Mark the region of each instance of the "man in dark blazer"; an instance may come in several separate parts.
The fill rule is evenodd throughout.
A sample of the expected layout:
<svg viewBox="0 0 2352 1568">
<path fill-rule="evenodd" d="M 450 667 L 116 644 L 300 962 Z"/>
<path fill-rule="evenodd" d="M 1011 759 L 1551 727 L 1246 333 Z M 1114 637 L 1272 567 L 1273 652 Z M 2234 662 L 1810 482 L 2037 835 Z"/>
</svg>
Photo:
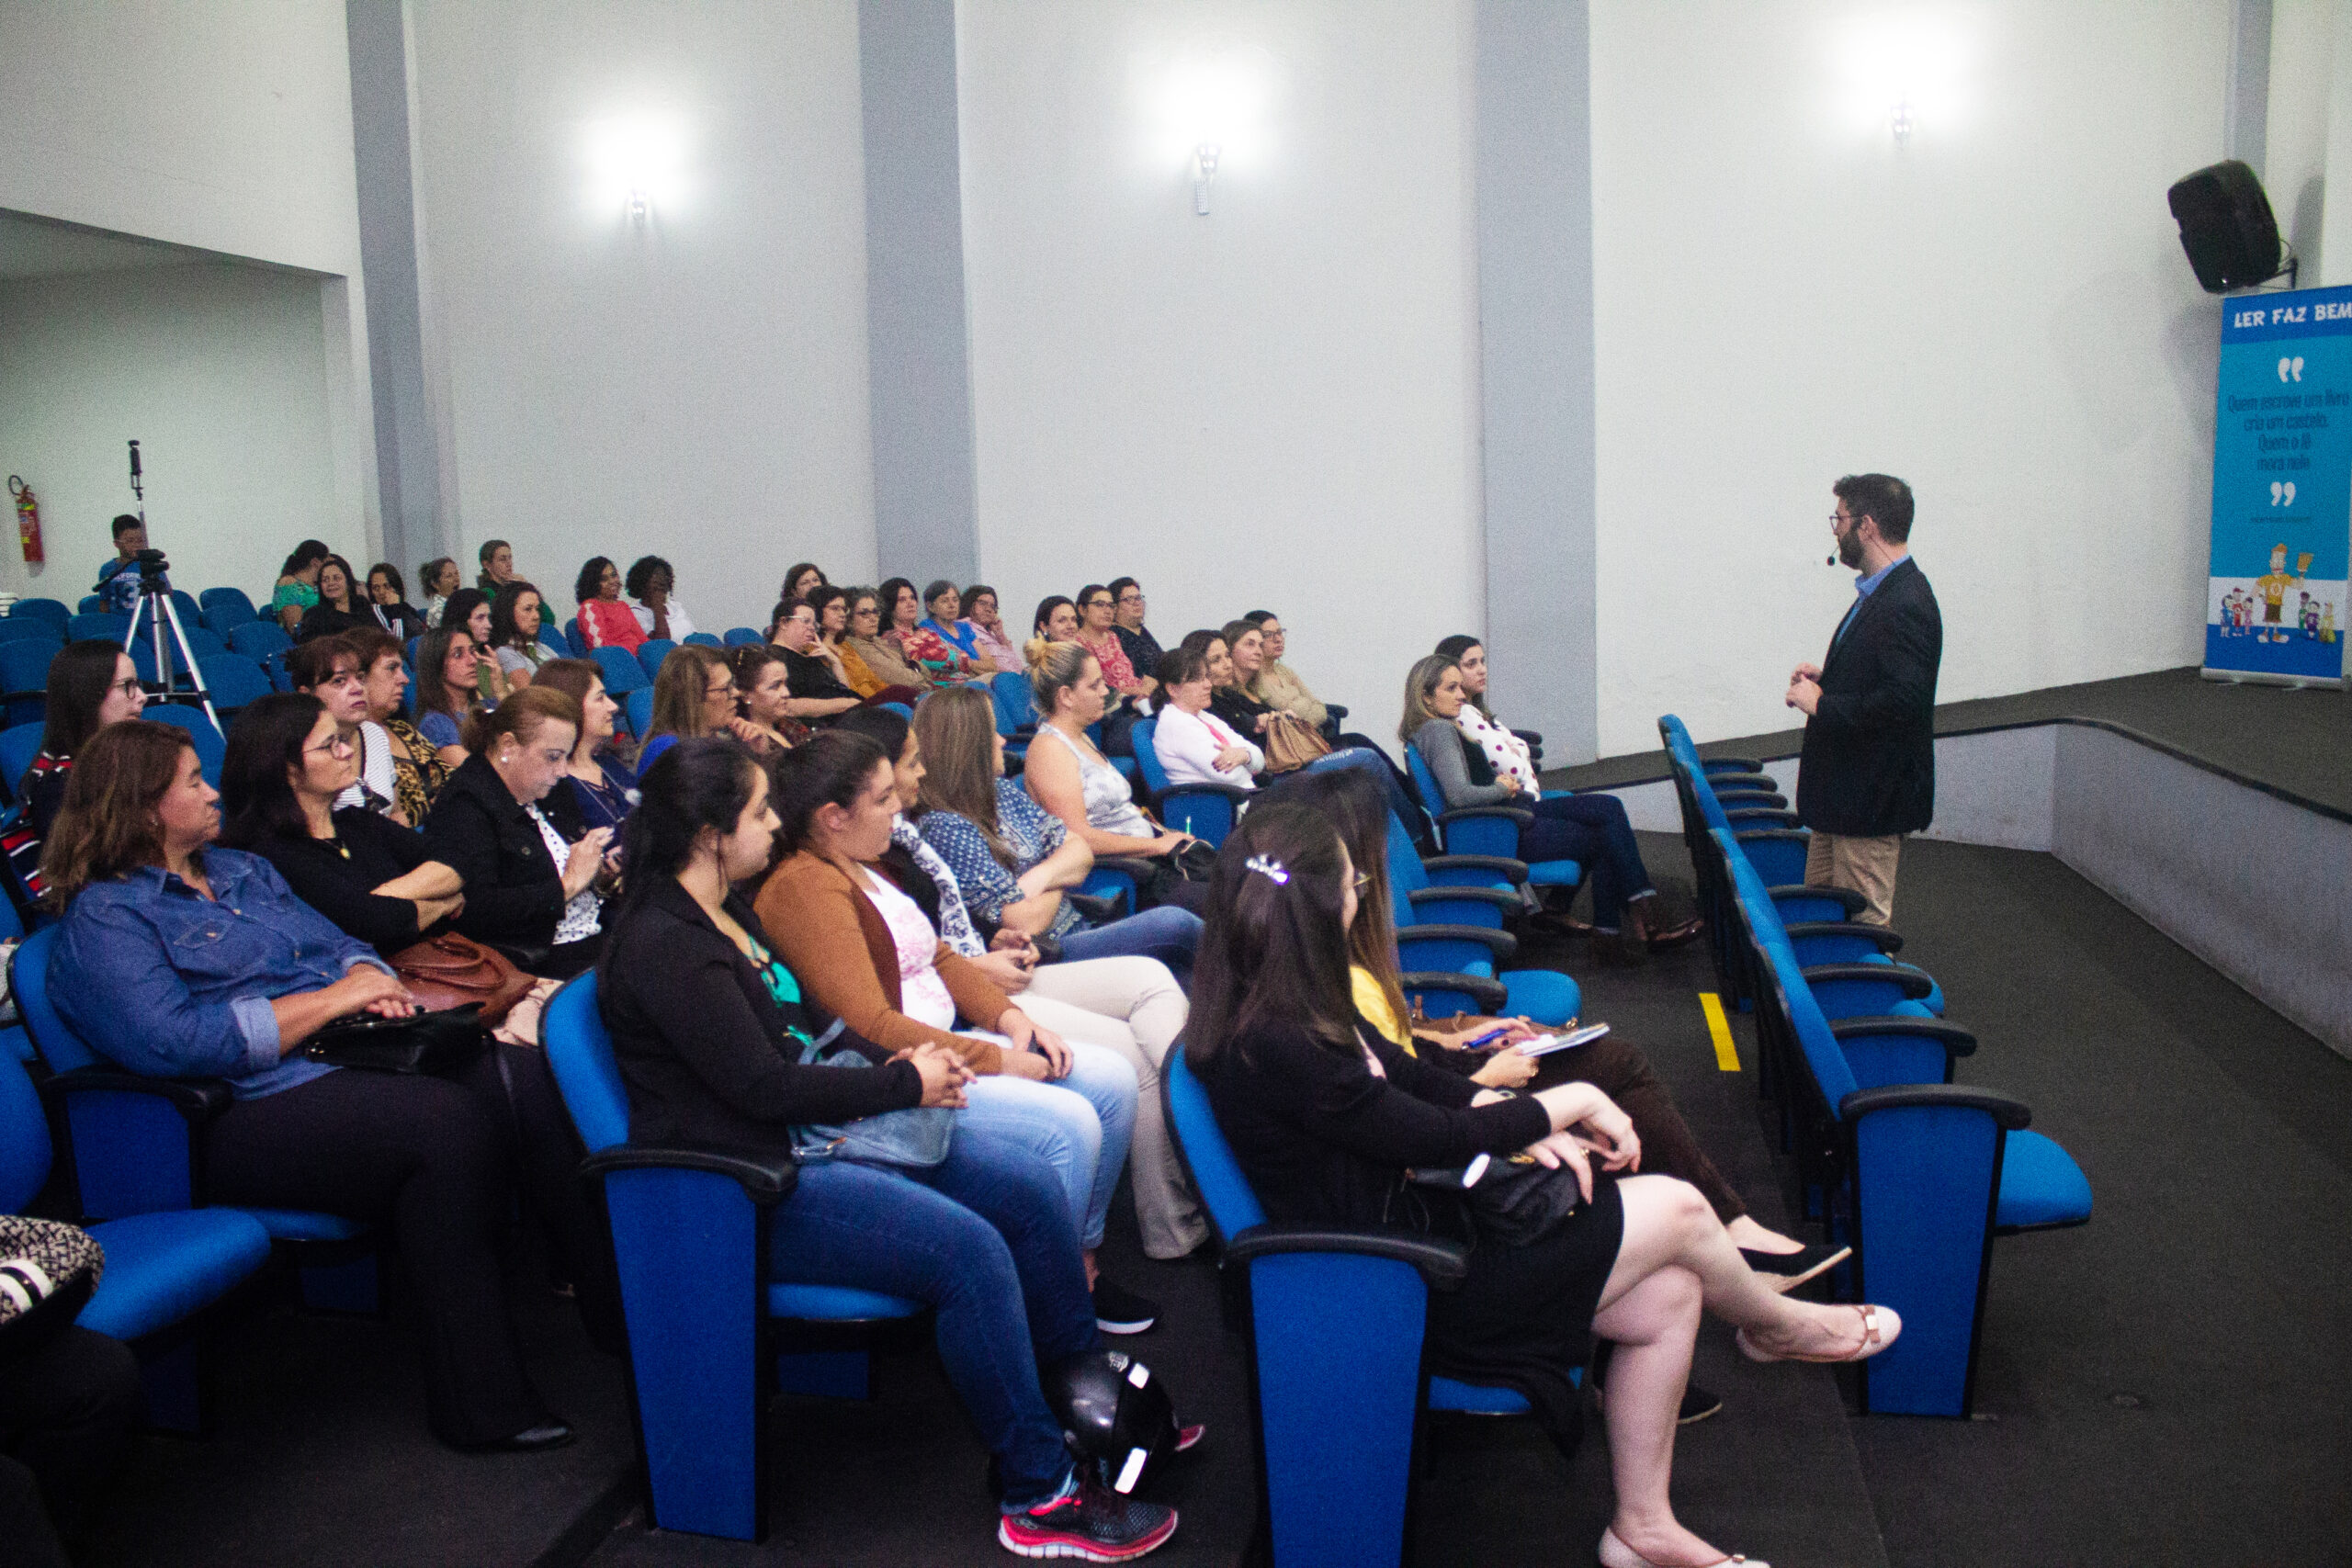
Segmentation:
<svg viewBox="0 0 2352 1568">
<path fill-rule="evenodd" d="M 1870 900 L 1857 919 L 1882 925 L 1891 919 L 1901 835 L 1928 828 L 1933 816 L 1934 766 L 1932 717 L 1942 639 L 1939 606 L 1906 546 L 1915 506 L 1906 483 L 1883 474 L 1863 474 L 1837 480 L 1833 525 L 1839 561 L 1858 572 L 1858 597 L 1834 634 L 1824 665 L 1800 664 L 1792 675 L 1785 701 L 1807 715 L 1797 794 L 1799 818 L 1811 830 L 1806 883 L 1847 887 Z"/>
</svg>

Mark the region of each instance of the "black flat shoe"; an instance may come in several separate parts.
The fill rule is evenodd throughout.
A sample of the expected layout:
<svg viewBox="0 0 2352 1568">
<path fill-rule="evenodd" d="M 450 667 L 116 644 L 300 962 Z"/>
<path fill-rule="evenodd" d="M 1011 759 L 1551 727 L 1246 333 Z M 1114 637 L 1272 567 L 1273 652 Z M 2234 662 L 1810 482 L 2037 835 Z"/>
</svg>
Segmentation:
<svg viewBox="0 0 2352 1568">
<path fill-rule="evenodd" d="M 1653 952 L 1666 951 L 1684 945 L 1695 940 L 1704 930 L 1704 919 L 1694 916 L 1670 927 L 1651 931 L 1647 936 L 1647 947 Z"/>
<path fill-rule="evenodd" d="M 1795 1253 L 1780 1254 L 1740 1247 L 1742 1259 L 1775 1291 L 1783 1294 L 1811 1280 L 1851 1256 L 1850 1246 L 1832 1247 L 1807 1245 Z"/>
</svg>

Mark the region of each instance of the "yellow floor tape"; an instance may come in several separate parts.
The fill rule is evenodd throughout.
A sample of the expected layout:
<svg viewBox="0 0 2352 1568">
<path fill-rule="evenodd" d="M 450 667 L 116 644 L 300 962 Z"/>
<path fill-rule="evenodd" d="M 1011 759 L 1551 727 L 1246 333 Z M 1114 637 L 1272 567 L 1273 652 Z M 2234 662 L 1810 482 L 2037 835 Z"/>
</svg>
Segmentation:
<svg viewBox="0 0 2352 1568">
<path fill-rule="evenodd" d="M 1740 1071 L 1739 1061 L 1724 1012 L 1718 996 L 1713 993 L 1699 993 L 1699 998 L 1705 1016 L 1719 1067 L 1725 1072 Z"/>
</svg>

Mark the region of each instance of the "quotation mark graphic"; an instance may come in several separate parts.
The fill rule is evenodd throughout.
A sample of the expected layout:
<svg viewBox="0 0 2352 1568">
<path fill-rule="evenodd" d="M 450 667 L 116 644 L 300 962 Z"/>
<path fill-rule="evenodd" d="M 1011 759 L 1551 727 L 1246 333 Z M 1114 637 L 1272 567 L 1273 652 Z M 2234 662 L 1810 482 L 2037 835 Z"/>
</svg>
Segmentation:
<svg viewBox="0 0 2352 1568">
<path fill-rule="evenodd" d="M 2296 485 L 2290 481 L 2273 481 L 2270 486 L 2272 505 L 2293 505 L 2296 494 Z"/>
<path fill-rule="evenodd" d="M 2290 379 L 2301 382 L 2305 362 L 2303 356 L 2281 357 L 2278 364 L 2278 375 L 2282 383 Z"/>
</svg>

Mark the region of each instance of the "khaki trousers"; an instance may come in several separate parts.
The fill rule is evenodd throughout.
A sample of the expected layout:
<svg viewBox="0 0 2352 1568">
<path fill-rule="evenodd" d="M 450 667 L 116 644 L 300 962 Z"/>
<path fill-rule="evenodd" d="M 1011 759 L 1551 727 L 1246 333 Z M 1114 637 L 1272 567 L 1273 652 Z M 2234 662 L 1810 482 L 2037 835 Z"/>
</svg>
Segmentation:
<svg viewBox="0 0 2352 1568">
<path fill-rule="evenodd" d="M 1856 915 L 1858 921 L 1883 926 L 1890 924 L 1901 841 L 1901 835 L 1858 837 L 1815 831 L 1811 836 L 1805 871 L 1806 885 L 1835 886 L 1857 892 L 1869 900 L 1869 907 Z"/>
<path fill-rule="evenodd" d="M 1188 1000 L 1166 966 L 1154 958 L 1122 956 L 1045 964 L 1035 971 L 1029 987 L 1011 999 L 1035 1021 L 1068 1038 L 1111 1048 L 1127 1059 L 1137 1074 L 1139 1092 L 1129 1153 L 1129 1169 L 1142 1244 L 1147 1256 L 1160 1260 L 1182 1257 L 1208 1239 L 1209 1226 L 1170 1142 L 1161 1101 L 1160 1063 L 1185 1026 Z"/>
</svg>

